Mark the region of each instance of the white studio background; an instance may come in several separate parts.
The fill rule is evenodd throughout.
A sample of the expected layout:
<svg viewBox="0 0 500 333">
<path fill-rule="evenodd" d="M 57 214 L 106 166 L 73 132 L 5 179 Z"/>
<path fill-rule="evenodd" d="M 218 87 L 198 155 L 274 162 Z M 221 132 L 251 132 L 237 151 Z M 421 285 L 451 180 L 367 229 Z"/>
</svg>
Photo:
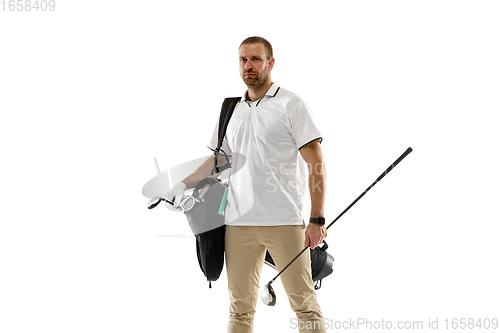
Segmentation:
<svg viewBox="0 0 500 333">
<path fill-rule="evenodd" d="M 0 251 L 0 331 L 5 332 L 216 332 L 224 332 L 229 311 L 225 272 L 210 290 L 197 264 L 194 239 L 190 237 L 184 216 L 160 207 L 148 212 L 142 186 L 158 173 L 152 158 L 156 156 L 162 170 L 209 154 L 206 148 L 224 97 L 241 95 L 245 89 L 237 72 L 237 47 L 244 37 L 262 35 L 274 45 L 276 62 L 272 79 L 305 99 L 312 107 L 315 120 L 324 135 L 323 148 L 328 175 L 327 220 L 332 220 L 410 145 L 415 150 L 329 230 L 330 253 L 335 257 L 334 273 L 324 280 L 318 295 L 325 317 L 337 320 L 364 318 L 373 321 L 424 321 L 451 318 L 499 318 L 499 288 L 498 137 L 500 57 L 500 5 L 495 1 L 283 1 L 269 2 L 71 1 L 56 0 L 55 12 L 0 11 L 1 202 Z M 277 280 L 278 306 L 269 309 L 259 302 L 256 317 L 256 332 L 288 332 L 293 315 L 281 285 Z M 268 281 L 276 273 L 264 266 L 261 283 Z"/>
</svg>

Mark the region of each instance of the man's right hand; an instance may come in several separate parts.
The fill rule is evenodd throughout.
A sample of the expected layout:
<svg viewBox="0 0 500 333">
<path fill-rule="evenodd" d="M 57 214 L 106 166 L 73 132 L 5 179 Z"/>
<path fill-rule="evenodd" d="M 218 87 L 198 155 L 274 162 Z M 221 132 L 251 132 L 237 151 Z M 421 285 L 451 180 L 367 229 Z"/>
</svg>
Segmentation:
<svg viewBox="0 0 500 333">
<path fill-rule="evenodd" d="M 182 210 L 179 206 L 183 197 L 184 193 L 186 189 L 186 185 L 182 182 L 179 182 L 179 183 L 170 189 L 165 196 L 165 199 L 169 201 L 173 202 L 173 205 L 166 203 L 167 208 L 173 211 L 179 212 Z"/>
</svg>

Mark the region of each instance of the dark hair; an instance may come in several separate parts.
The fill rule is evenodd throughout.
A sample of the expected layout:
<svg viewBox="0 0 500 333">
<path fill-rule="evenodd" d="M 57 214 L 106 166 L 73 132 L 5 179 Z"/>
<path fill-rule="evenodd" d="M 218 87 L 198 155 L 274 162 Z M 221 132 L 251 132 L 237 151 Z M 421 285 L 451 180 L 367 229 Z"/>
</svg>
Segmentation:
<svg viewBox="0 0 500 333">
<path fill-rule="evenodd" d="M 240 45 L 240 47 L 245 44 L 251 44 L 260 43 L 264 45 L 266 51 L 267 57 L 268 60 L 273 57 L 273 52 L 271 44 L 265 39 L 261 37 L 255 36 L 251 37 L 249 37 L 244 40 Z"/>
</svg>

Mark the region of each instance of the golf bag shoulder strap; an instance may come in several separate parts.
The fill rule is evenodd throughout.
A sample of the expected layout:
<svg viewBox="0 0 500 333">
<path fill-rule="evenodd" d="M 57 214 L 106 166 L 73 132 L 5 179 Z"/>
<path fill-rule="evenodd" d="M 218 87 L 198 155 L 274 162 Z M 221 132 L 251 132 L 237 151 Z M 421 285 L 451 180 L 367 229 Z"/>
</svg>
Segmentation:
<svg viewBox="0 0 500 333">
<path fill-rule="evenodd" d="M 218 134 L 218 139 L 217 146 L 214 152 L 216 158 L 215 159 L 214 167 L 212 173 L 215 174 L 223 171 L 231 166 L 227 155 L 221 148 L 227 129 L 228 124 L 236 106 L 241 99 L 241 97 L 227 97 L 223 102 L 219 119 Z M 226 159 L 226 163 L 221 167 L 217 167 L 217 163 L 218 157 L 221 152 Z"/>
<path fill-rule="evenodd" d="M 241 97 L 228 97 L 230 98 L 225 98 L 224 102 L 223 102 L 219 119 L 218 137 L 218 141 L 217 148 L 221 148 L 223 141 L 227 128 L 229 122 L 232 115 L 237 104 L 241 99 Z"/>
</svg>

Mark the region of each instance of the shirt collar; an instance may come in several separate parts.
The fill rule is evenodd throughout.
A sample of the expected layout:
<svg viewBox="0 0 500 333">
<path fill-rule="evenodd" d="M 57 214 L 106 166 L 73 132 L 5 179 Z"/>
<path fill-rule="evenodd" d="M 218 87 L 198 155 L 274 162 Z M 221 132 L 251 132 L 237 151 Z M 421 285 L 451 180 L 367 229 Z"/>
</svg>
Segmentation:
<svg viewBox="0 0 500 333">
<path fill-rule="evenodd" d="M 264 96 L 275 97 L 277 93 L 280 88 L 275 81 L 270 88 L 266 93 Z M 246 100 L 248 90 L 246 90 L 243 95 L 243 97 L 240 103 L 244 101 L 247 101 L 247 98 Z"/>
</svg>

